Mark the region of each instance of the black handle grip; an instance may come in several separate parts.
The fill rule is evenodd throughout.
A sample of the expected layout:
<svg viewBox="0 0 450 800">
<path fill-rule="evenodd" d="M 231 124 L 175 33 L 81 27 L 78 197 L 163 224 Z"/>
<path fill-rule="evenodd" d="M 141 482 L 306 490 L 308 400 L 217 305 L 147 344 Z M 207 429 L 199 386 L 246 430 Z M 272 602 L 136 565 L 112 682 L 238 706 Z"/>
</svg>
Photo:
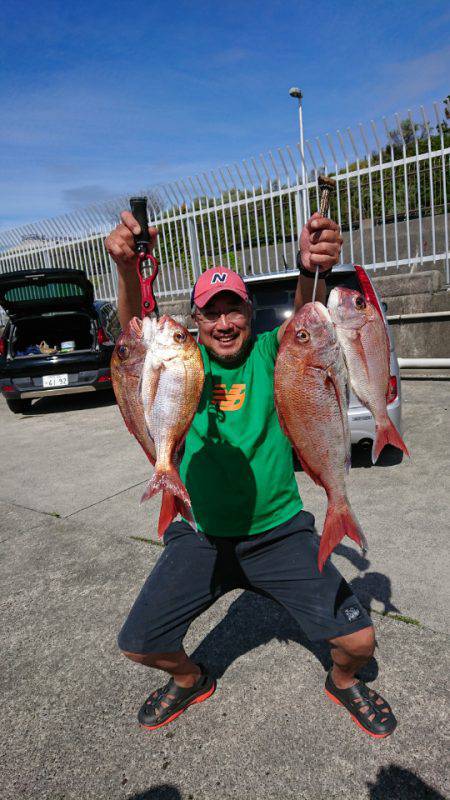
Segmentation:
<svg viewBox="0 0 450 800">
<path fill-rule="evenodd" d="M 138 253 L 149 251 L 150 237 L 148 229 L 149 221 L 147 211 L 147 197 L 134 197 L 130 199 L 130 206 L 132 214 L 139 224 L 141 228 L 141 233 L 134 235 L 136 249 Z"/>
</svg>

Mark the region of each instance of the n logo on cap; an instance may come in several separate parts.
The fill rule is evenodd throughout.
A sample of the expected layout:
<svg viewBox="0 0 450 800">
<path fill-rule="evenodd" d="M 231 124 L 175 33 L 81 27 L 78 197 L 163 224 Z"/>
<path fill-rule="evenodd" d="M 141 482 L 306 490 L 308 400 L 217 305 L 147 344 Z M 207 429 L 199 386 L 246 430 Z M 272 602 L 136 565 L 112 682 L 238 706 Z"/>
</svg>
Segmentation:
<svg viewBox="0 0 450 800">
<path fill-rule="evenodd" d="M 228 277 L 228 273 L 214 273 L 211 279 L 211 283 L 212 285 L 218 282 L 223 283 L 225 283 Z"/>
</svg>

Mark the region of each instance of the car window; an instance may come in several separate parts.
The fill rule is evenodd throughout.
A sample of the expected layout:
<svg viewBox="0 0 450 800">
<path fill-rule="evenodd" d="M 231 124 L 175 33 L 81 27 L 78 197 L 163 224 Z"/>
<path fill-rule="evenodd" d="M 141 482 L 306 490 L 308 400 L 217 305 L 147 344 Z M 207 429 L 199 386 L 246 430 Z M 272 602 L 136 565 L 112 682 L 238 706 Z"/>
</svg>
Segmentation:
<svg viewBox="0 0 450 800">
<path fill-rule="evenodd" d="M 254 312 L 254 325 L 256 334 L 272 330 L 286 320 L 286 317 L 282 316 L 281 314 L 277 313 L 275 309 L 261 309 Z"/>
<path fill-rule="evenodd" d="M 249 284 L 248 287 L 250 291 L 254 308 L 253 322 L 255 334 L 271 330 L 279 325 L 283 324 L 294 308 L 294 301 L 297 278 L 281 279 L 278 283 L 270 281 L 259 284 Z M 356 273 L 352 270 L 347 272 L 343 271 L 333 273 L 326 279 L 327 299 L 332 289 L 337 285 L 361 291 Z"/>
<path fill-rule="evenodd" d="M 350 289 L 361 291 L 361 289 L 355 271 L 349 272 L 341 272 L 331 273 L 326 280 L 326 296 L 327 300 L 332 289 L 337 286 L 343 286 Z"/>
<path fill-rule="evenodd" d="M 292 311 L 294 304 L 295 290 L 297 282 L 296 278 L 290 279 L 283 279 L 277 283 L 275 282 L 265 282 L 258 285 L 248 284 L 254 308 L 253 321 L 253 327 L 256 334 L 271 330 L 280 325 L 283 324 Z"/>
<path fill-rule="evenodd" d="M 115 341 L 118 337 L 120 333 L 120 325 L 116 310 L 111 304 L 107 303 L 100 308 L 99 313 L 102 326 L 111 341 Z"/>
<path fill-rule="evenodd" d="M 14 287 L 4 292 L 4 297 L 6 301 L 15 302 L 19 302 L 31 300 L 38 300 L 52 298 L 58 298 L 79 297 L 84 295 L 82 287 L 76 284 L 55 282 L 55 283 L 48 282 L 43 285 L 36 284 L 18 287 Z"/>
</svg>

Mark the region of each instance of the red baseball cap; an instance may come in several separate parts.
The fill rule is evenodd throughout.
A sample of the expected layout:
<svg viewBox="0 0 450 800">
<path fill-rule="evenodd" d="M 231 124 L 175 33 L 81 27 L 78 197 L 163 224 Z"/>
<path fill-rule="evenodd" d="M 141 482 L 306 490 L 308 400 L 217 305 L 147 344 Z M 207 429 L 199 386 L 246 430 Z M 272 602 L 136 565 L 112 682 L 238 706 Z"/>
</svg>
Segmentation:
<svg viewBox="0 0 450 800">
<path fill-rule="evenodd" d="M 191 298 L 191 306 L 195 305 L 199 308 L 203 308 L 215 295 L 222 291 L 227 291 L 234 292 L 245 301 L 249 302 L 249 297 L 246 286 L 243 280 L 235 271 L 222 266 L 218 266 L 206 270 L 197 280 L 192 291 Z"/>
</svg>

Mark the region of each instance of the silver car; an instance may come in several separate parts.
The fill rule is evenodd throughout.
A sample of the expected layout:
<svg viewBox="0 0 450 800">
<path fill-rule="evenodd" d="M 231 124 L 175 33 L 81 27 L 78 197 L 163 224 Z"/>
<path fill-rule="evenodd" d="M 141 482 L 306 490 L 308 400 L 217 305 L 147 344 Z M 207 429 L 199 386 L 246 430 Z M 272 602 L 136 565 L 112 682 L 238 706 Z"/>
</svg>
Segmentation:
<svg viewBox="0 0 450 800">
<path fill-rule="evenodd" d="M 256 333 L 261 333 L 282 324 L 292 313 L 297 279 L 292 273 L 245 279 L 254 301 L 254 325 Z M 385 314 L 386 307 L 380 298 L 366 271 L 361 266 L 350 264 L 338 264 L 327 279 L 327 298 L 332 288 L 340 285 L 359 291 L 368 299 L 378 305 L 387 327 L 390 344 L 390 377 L 387 408 L 389 416 L 397 429 L 402 433 L 401 418 L 401 386 L 399 370 L 393 339 Z M 348 413 L 352 444 L 372 445 L 375 435 L 375 425 L 371 413 L 363 406 L 355 395 L 351 392 Z"/>
</svg>

